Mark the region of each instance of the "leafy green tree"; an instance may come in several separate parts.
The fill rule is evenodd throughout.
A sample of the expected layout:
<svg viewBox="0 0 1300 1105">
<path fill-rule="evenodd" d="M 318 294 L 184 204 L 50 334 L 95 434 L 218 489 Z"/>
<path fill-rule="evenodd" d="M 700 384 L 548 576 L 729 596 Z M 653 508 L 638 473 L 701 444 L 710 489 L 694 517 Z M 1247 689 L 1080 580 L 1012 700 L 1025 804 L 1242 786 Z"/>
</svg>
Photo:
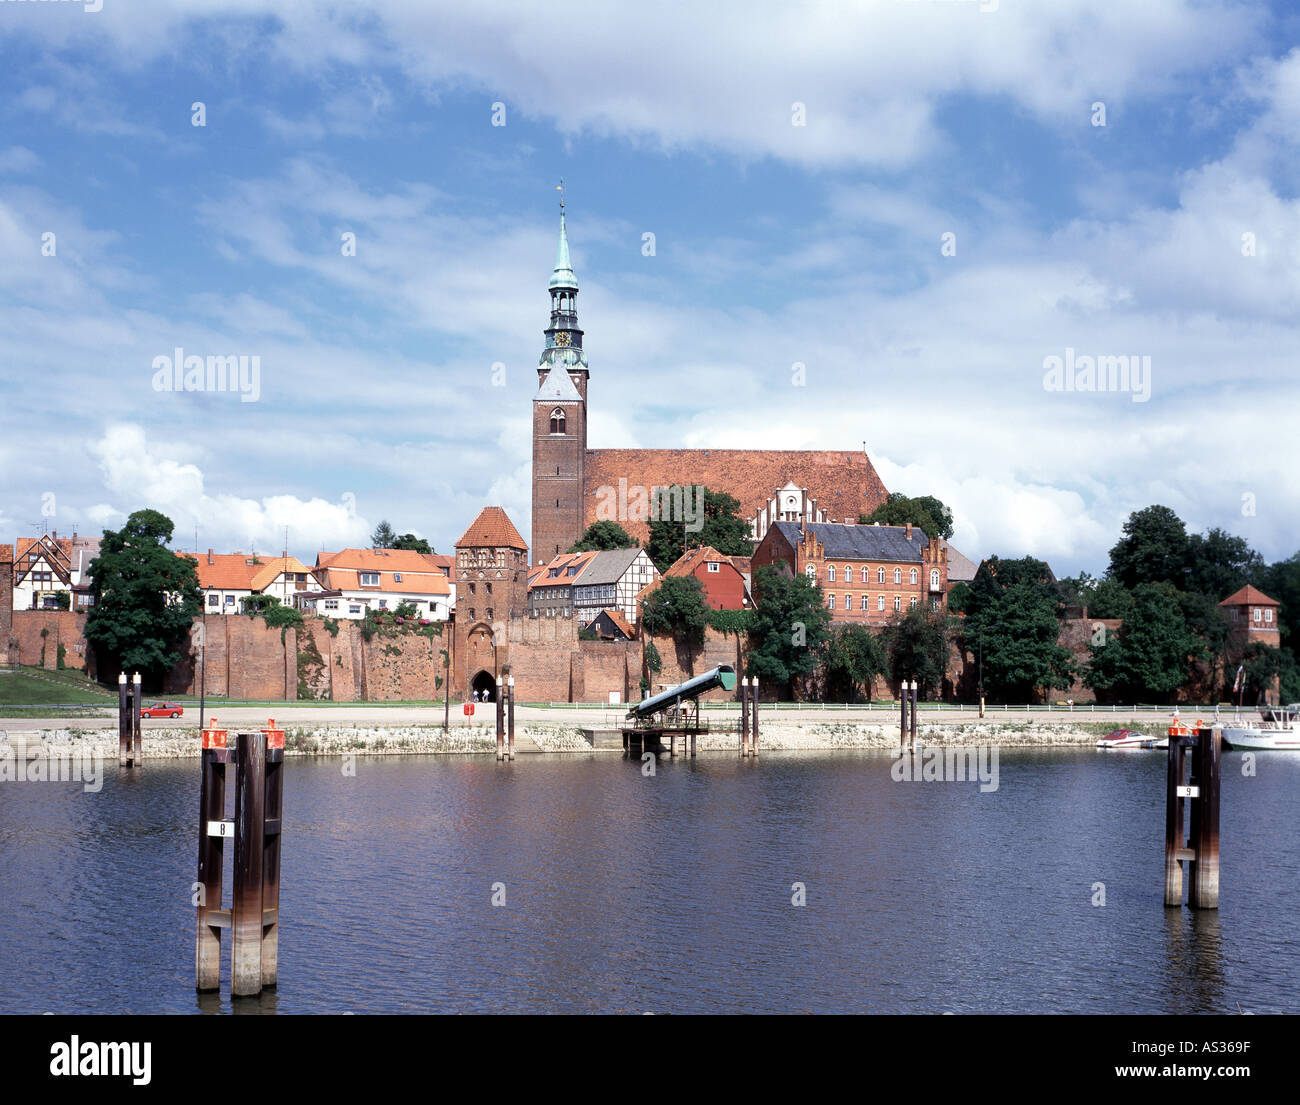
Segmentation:
<svg viewBox="0 0 1300 1105">
<path fill-rule="evenodd" d="M 884 632 L 889 669 L 896 680 L 915 680 L 918 684 L 918 697 L 935 698 L 942 689 L 947 668 L 949 633 L 947 617 L 943 612 L 930 613 L 918 606 L 894 616 Z"/>
<path fill-rule="evenodd" d="M 1185 580 L 1181 585 L 1185 590 L 1206 595 L 1219 602 L 1248 583 L 1260 584 L 1266 571 L 1262 557 L 1252 549 L 1244 538 L 1230 534 L 1218 527 L 1209 529 L 1205 535 L 1193 534 L 1188 538 Z"/>
<path fill-rule="evenodd" d="M 857 701 L 861 692 L 869 699 L 875 678 L 888 675 L 888 658 L 881 637 L 861 625 L 850 623 L 831 626 L 822 653 L 822 671 L 826 687 L 826 698 L 834 700 Z"/>
<path fill-rule="evenodd" d="M 693 650 L 703 646 L 709 611 L 701 582 L 694 576 L 669 576 L 661 579 L 642 606 L 642 626 L 651 633 L 667 633 Z"/>
<path fill-rule="evenodd" d="M 661 573 L 667 570 L 683 553 L 686 547 L 711 546 L 724 555 L 751 556 L 754 548 L 747 521 L 739 516 L 740 503 L 734 497 L 723 492 L 714 492 L 705 488 L 702 493 L 703 507 L 703 520 L 701 529 L 687 533 L 685 519 L 661 518 L 650 523 L 646 551 Z M 685 487 L 682 494 L 694 507 L 694 487 Z"/>
<path fill-rule="evenodd" d="M 397 536 L 387 520 L 381 520 L 371 535 L 371 547 L 377 549 L 386 549 L 394 547 Z"/>
<path fill-rule="evenodd" d="M 90 566 L 94 602 L 87 619 L 84 636 L 96 647 L 102 670 L 138 670 L 154 684 L 176 661 L 194 617 L 201 612 L 201 599 L 195 558 L 178 556 L 166 547 L 173 534 L 173 522 L 161 513 L 150 509 L 133 512 L 119 531 L 104 530 L 99 553 Z"/>
<path fill-rule="evenodd" d="M 1188 562 L 1189 541 L 1184 524 L 1174 511 L 1165 506 L 1153 505 L 1130 515 L 1123 527 L 1123 536 L 1110 551 L 1109 576 L 1131 590 L 1139 584 L 1166 582 L 1183 590 L 1185 572 Z"/>
<path fill-rule="evenodd" d="M 1091 655 L 1084 674 L 1084 681 L 1093 688 L 1132 700 L 1168 701 L 1187 680 L 1191 662 L 1204 658 L 1204 647 L 1187 626 L 1180 593 L 1170 583 L 1142 583 L 1133 588 L 1133 612 L 1118 633 L 1108 634 L 1104 644 L 1091 646 Z"/>
<path fill-rule="evenodd" d="M 950 586 L 947 598 L 947 607 L 950 612 L 956 614 L 965 614 L 971 598 L 971 591 L 970 584 L 965 581 L 957 581 Z"/>
<path fill-rule="evenodd" d="M 942 501 L 930 495 L 911 497 L 898 493 L 889 493 L 886 500 L 871 513 L 859 516 L 859 523 L 902 526 L 910 522 L 923 530 L 928 537 L 936 537 L 946 540 L 952 537 L 954 526 L 952 512 Z"/>
<path fill-rule="evenodd" d="M 991 697 L 1005 701 L 1031 702 L 1040 690 L 1070 687 L 1074 673 L 1071 652 L 1059 644 L 1060 623 L 1051 593 L 1035 581 L 1023 579 L 1008 587 L 967 617 L 962 633 L 965 646 L 972 651 L 979 647 L 979 633 L 983 630 L 983 672 L 986 689 Z"/>
<path fill-rule="evenodd" d="M 1052 605 L 1058 616 L 1064 611 L 1064 596 L 1048 565 L 1043 561 L 1028 556 L 1015 559 L 1005 559 L 990 555 L 980 566 L 970 585 L 970 594 L 965 604 L 965 612 L 969 618 L 979 618 L 983 611 L 996 608 L 1006 590 L 1018 584 L 1028 584 Z"/>
<path fill-rule="evenodd" d="M 1266 645 L 1260 642 L 1250 642 L 1244 651 L 1242 661 L 1244 668 L 1244 691 L 1242 700 L 1247 703 L 1260 703 L 1266 695 L 1271 699 L 1274 679 L 1280 682 L 1281 702 L 1294 702 L 1300 700 L 1300 680 L 1297 676 L 1297 665 L 1291 654 L 1286 650 Z M 1235 670 L 1230 674 L 1235 676 Z"/>
<path fill-rule="evenodd" d="M 612 521 L 604 520 L 593 523 L 586 528 L 579 541 L 568 549 L 569 553 L 623 549 L 637 547 L 637 542 L 623 527 Z"/>
<path fill-rule="evenodd" d="M 391 548 L 398 550 L 404 550 L 413 551 L 424 554 L 433 554 L 435 550 L 426 539 L 420 538 L 410 533 L 406 533 L 394 539 Z"/>
<path fill-rule="evenodd" d="M 1087 612 L 1090 617 L 1110 619 L 1124 619 L 1131 616 L 1133 608 L 1133 596 L 1118 580 L 1104 579 L 1097 581 L 1087 600 Z"/>
<path fill-rule="evenodd" d="M 1279 616 L 1280 643 L 1294 655 L 1300 647 L 1300 551 L 1288 558 L 1270 565 L 1263 573 L 1261 589 L 1280 603 Z"/>
<path fill-rule="evenodd" d="M 748 659 L 748 674 L 781 688 L 786 699 L 793 699 L 796 680 L 803 681 L 815 674 L 831 620 L 822 591 L 813 581 L 801 574 L 793 576 L 770 566 L 762 566 L 753 575 L 756 606 L 750 636 L 751 649 Z"/>
</svg>

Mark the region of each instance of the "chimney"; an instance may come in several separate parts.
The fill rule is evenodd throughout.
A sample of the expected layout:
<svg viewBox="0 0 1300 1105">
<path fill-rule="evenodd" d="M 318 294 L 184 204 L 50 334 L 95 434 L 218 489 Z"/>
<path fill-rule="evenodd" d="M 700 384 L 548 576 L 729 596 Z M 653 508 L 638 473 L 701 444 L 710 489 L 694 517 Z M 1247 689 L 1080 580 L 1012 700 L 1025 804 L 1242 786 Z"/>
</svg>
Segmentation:
<svg viewBox="0 0 1300 1105">
<path fill-rule="evenodd" d="M 213 549 L 209 548 L 207 555 L 207 561 L 208 565 L 213 565 L 214 561 L 213 553 Z"/>
<path fill-rule="evenodd" d="M 905 539 L 910 542 L 912 539 L 912 523 L 908 522 L 905 526 Z"/>
</svg>

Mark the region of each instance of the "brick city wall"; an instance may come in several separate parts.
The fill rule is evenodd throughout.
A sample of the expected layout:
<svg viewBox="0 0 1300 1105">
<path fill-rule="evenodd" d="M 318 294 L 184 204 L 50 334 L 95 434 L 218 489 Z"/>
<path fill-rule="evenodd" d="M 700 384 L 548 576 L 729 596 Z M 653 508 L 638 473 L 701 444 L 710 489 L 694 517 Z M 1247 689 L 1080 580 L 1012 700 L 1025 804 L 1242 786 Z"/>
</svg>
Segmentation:
<svg viewBox="0 0 1300 1105">
<path fill-rule="evenodd" d="M 9 627 L 0 644 L 8 644 L 9 663 L 30 666 L 42 666 L 52 670 L 57 669 L 59 646 L 64 646 L 64 667 L 80 670 L 86 670 L 88 645 L 83 635 L 86 615 L 68 611 L 13 611 Z"/>
<path fill-rule="evenodd" d="M 18 663 L 16 659 L 10 656 L 10 638 L 12 633 L 13 563 L 13 545 L 0 545 L 0 662 L 9 665 Z"/>
<path fill-rule="evenodd" d="M 738 678 L 742 671 L 741 662 L 743 636 L 722 633 L 710 627 L 706 627 L 704 646 L 695 651 L 681 646 L 669 635 L 649 635 L 662 659 L 660 673 L 648 673 L 652 693 L 658 693 L 661 684 L 674 685 L 706 672 L 721 664 L 728 664 L 736 668 Z M 716 689 L 704 696 L 705 701 L 725 701 L 738 699 L 738 690 L 730 692 Z M 641 673 L 639 663 L 633 679 L 633 698 L 639 698 L 638 690 Z"/>
</svg>

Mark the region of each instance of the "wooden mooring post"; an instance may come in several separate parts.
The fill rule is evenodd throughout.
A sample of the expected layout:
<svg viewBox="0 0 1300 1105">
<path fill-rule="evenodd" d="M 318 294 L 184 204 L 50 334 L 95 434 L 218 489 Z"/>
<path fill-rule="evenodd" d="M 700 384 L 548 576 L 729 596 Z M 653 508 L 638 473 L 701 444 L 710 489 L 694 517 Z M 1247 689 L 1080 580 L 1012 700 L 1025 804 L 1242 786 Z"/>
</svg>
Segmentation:
<svg viewBox="0 0 1300 1105">
<path fill-rule="evenodd" d="M 131 734 L 132 728 L 130 715 L 129 694 L 126 672 L 119 672 L 119 767 L 127 767 L 131 765 Z"/>
<path fill-rule="evenodd" d="M 758 692 L 759 682 L 757 677 L 751 677 L 750 694 L 751 715 L 750 720 L 750 755 L 754 757 L 758 756 L 759 732 L 759 699 Z"/>
<path fill-rule="evenodd" d="M 496 680 L 495 709 L 496 737 L 496 759 L 501 762 L 505 757 L 505 741 L 503 683 L 502 677 L 498 675 Z"/>
<path fill-rule="evenodd" d="M 233 997 L 257 995 L 266 986 L 278 984 L 278 923 L 283 781 L 284 733 L 271 719 L 263 731 L 238 733 L 232 749 L 226 730 L 218 729 L 215 717 L 202 733 L 200 797 L 199 888 L 196 943 L 196 988 L 201 991 L 217 991 L 220 977 L 220 930 L 231 930 L 231 993 Z M 222 908 L 224 841 L 234 839 L 231 909 Z M 226 769 L 235 764 L 234 819 L 225 819 Z"/>
<path fill-rule="evenodd" d="M 512 674 L 507 680 L 507 706 L 508 722 L 507 729 L 508 739 L 507 744 L 509 760 L 515 760 L 515 681 Z"/>
<path fill-rule="evenodd" d="M 910 705 L 910 748 L 915 750 L 917 731 L 917 718 L 918 686 L 917 681 L 913 679 L 910 685 L 911 704 Z"/>
<path fill-rule="evenodd" d="M 740 730 L 740 752 L 743 758 L 747 753 L 747 748 L 749 740 L 749 682 L 748 677 L 742 677 L 740 681 L 740 705 L 741 709 Z"/>
<path fill-rule="evenodd" d="M 1165 879 L 1164 901 L 1167 908 L 1183 904 L 1183 861 L 1188 863 L 1188 906 L 1198 909 L 1217 909 L 1219 901 L 1219 823 L 1222 726 L 1205 727 L 1198 718 L 1195 731 L 1191 731 L 1177 721 L 1169 728 L 1166 798 Z M 1189 823 L 1190 839 L 1185 839 L 1184 801 L 1192 802 Z M 1185 779 L 1189 759 L 1191 764 L 1191 779 Z"/>
<path fill-rule="evenodd" d="M 137 671 L 133 677 L 133 692 L 131 712 L 131 719 L 134 766 L 142 766 L 142 675 Z"/>
</svg>

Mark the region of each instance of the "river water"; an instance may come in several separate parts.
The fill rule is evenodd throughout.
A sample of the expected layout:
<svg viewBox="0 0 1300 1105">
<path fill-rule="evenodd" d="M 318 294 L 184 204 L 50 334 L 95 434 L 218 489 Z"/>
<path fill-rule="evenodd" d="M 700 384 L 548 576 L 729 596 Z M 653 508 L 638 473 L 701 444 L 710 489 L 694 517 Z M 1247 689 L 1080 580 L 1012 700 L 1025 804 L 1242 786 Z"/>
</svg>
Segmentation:
<svg viewBox="0 0 1300 1105">
<path fill-rule="evenodd" d="M 198 761 L 154 761 L 131 773 L 107 763 L 98 794 L 76 783 L 0 782 L 0 1012 L 725 1012 L 1106 1013 L 1295 1012 L 1300 1008 L 1300 869 L 1295 854 L 1300 755 L 1260 753 L 1253 778 L 1241 774 L 1240 753 L 1224 753 L 1221 909 L 1203 913 L 1163 907 L 1164 753 L 1099 754 L 1090 750 L 1001 752 L 997 790 L 982 794 L 977 783 L 895 782 L 887 754 L 767 752 L 755 763 L 718 753 L 661 761 L 653 778 L 619 755 L 529 755 L 503 766 L 485 757 L 358 757 L 351 777 L 339 759 L 292 759 L 286 763 L 279 988 L 232 1004 L 228 996 L 229 947 L 224 942 L 222 995 L 197 996 L 193 988 Z"/>
</svg>

